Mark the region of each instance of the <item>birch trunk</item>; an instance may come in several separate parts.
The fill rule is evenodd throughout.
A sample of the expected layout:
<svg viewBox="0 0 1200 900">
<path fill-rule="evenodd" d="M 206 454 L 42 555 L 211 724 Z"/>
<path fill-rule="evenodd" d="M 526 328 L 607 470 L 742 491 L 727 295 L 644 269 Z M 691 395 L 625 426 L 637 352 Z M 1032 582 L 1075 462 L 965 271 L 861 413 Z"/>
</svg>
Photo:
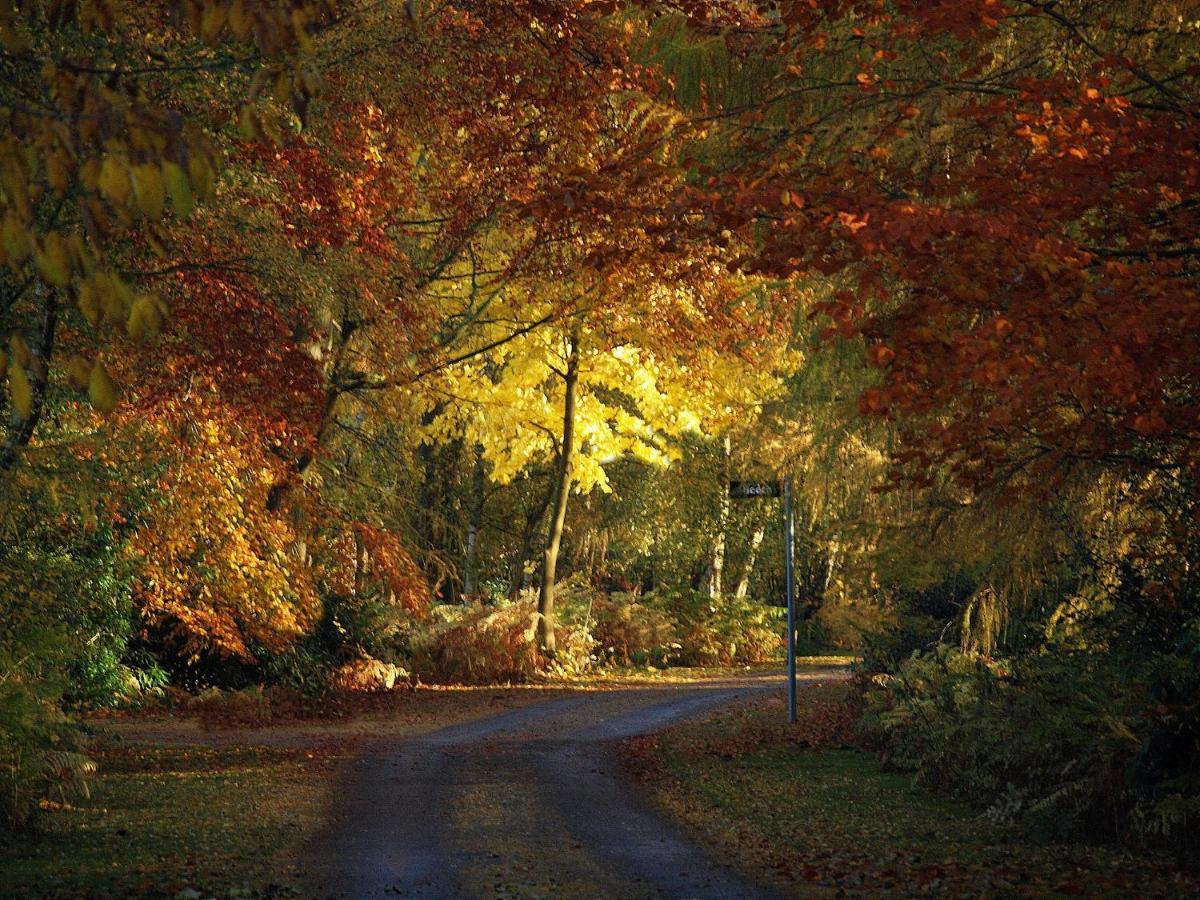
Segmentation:
<svg viewBox="0 0 1200 900">
<path fill-rule="evenodd" d="M 562 438 L 556 474 L 557 489 L 543 559 L 543 574 L 538 603 L 538 634 L 541 646 L 549 655 L 556 651 L 554 626 L 555 622 L 554 613 L 556 570 L 570 489 L 574 446 L 575 413 L 579 363 L 578 335 L 572 335 L 568 342 L 569 347 L 566 368 L 563 374 L 565 395 Z"/>
</svg>

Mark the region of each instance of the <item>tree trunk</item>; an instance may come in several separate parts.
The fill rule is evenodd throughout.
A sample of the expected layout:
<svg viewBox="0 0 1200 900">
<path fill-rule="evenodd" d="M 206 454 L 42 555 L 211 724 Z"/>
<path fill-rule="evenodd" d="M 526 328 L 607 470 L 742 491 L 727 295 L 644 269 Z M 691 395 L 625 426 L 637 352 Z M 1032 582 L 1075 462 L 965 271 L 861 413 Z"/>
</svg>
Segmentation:
<svg viewBox="0 0 1200 900">
<path fill-rule="evenodd" d="M 730 500 L 727 488 L 731 451 L 731 439 L 726 435 L 723 444 L 723 464 L 724 481 L 721 486 L 718 526 L 718 533 L 714 542 L 711 568 L 708 583 L 708 593 L 710 597 L 715 598 L 721 595 L 723 590 L 723 580 L 727 538 L 726 534 L 730 512 Z"/>
<path fill-rule="evenodd" d="M 549 654 L 555 653 L 554 610 L 556 569 L 570 490 L 574 443 L 575 413 L 579 363 L 578 335 L 573 334 L 568 340 L 569 349 L 566 368 L 563 373 L 564 387 L 564 406 L 562 438 L 556 473 L 556 493 L 543 560 L 543 574 L 538 603 L 538 634 L 541 646 Z"/>
<path fill-rule="evenodd" d="M 523 589 L 529 587 L 529 573 L 526 565 L 532 557 L 535 537 L 544 519 L 552 498 L 554 490 L 553 479 L 549 480 L 547 490 L 541 493 L 541 500 L 527 511 L 523 528 L 521 545 L 512 559 L 510 567 L 510 578 L 508 595 L 510 600 L 516 600 Z"/>
<path fill-rule="evenodd" d="M 756 560 L 758 552 L 765 535 L 765 526 L 759 525 L 753 532 L 745 563 L 735 589 L 735 597 L 739 600 L 744 599 L 748 592 L 748 586 Z"/>
<path fill-rule="evenodd" d="M 16 465 L 23 450 L 30 442 L 42 416 L 48 384 L 49 367 L 55 344 L 58 310 L 57 298 L 52 291 L 40 291 L 44 300 L 42 329 L 32 350 L 33 362 L 29 376 L 32 396 L 29 415 L 23 419 L 19 418 L 14 410 L 12 422 L 4 442 L 0 447 L 0 469 L 9 469 Z M 3 389 L 7 373 L 0 371 L 0 402 L 4 400 Z"/>
<path fill-rule="evenodd" d="M 830 590 L 834 582 L 834 577 L 837 570 L 840 546 L 837 536 L 834 536 L 829 542 L 827 551 L 825 571 L 821 591 L 821 600 L 822 604 L 828 601 Z"/>
<path fill-rule="evenodd" d="M 474 448 L 475 459 L 473 472 L 471 505 L 466 540 L 464 565 L 463 594 L 468 597 L 477 593 L 477 568 L 479 532 L 481 527 L 484 508 L 485 473 L 482 446 L 477 443 Z"/>
</svg>

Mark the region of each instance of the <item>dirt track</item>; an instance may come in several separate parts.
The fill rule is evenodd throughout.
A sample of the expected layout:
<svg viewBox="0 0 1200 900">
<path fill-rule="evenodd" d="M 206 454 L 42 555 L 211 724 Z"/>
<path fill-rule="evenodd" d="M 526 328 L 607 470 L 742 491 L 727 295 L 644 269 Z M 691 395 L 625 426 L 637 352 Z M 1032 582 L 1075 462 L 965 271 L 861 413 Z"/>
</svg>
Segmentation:
<svg viewBox="0 0 1200 900">
<path fill-rule="evenodd" d="M 334 817 L 312 845 L 303 865 L 315 895 L 335 897 L 620 897 L 739 898 L 772 896 L 719 863 L 646 805 L 622 775 L 615 751 L 620 739 L 657 730 L 672 721 L 757 692 L 783 690 L 780 676 L 755 676 L 560 697 L 396 743 L 379 741 L 351 765 L 339 794 Z M 809 681 L 843 677 L 845 670 L 809 669 L 799 676 Z"/>
</svg>

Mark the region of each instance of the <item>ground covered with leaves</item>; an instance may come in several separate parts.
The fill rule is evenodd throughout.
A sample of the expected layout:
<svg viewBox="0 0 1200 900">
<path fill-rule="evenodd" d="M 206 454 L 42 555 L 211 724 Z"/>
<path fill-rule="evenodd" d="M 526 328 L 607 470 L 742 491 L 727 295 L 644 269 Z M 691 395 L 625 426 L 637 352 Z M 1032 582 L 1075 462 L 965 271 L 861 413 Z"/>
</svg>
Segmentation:
<svg viewBox="0 0 1200 900">
<path fill-rule="evenodd" d="M 222 692 L 174 705 L 90 716 L 87 723 L 96 735 L 85 749 L 98 766 L 89 796 L 66 804 L 44 804 L 32 831 L 6 836 L 0 844 L 0 897 L 117 897 L 170 898 L 306 896 L 296 869 L 301 854 L 326 820 L 329 803 L 344 764 L 373 739 L 403 738 L 546 698 L 551 689 L 464 689 L 408 690 L 303 700 L 282 692 Z"/>
<path fill-rule="evenodd" d="M 889 771 L 876 755 L 857 747 L 852 729 L 857 712 L 851 685 L 833 684 L 803 689 L 800 699 L 800 722 L 789 727 L 782 697 L 773 697 L 727 709 L 705 719 L 681 723 L 661 733 L 633 739 L 625 745 L 634 775 L 649 786 L 656 801 L 723 856 L 756 878 L 774 883 L 795 895 L 1083 896 L 1195 896 L 1200 890 L 1200 875 L 1180 871 L 1169 859 L 1109 847 L 1035 843 L 1010 826 L 996 825 L 969 808 L 916 789 L 906 773 Z"/>
<path fill-rule="evenodd" d="M 130 744 L 110 740 L 92 749 L 101 769 L 89 797 L 70 806 L 44 810 L 37 831 L 13 840 L 0 849 L 0 894 L 16 897 L 241 897 L 287 895 L 280 859 L 293 839 L 302 839 L 320 820 L 332 756 L 298 748 Z"/>
</svg>

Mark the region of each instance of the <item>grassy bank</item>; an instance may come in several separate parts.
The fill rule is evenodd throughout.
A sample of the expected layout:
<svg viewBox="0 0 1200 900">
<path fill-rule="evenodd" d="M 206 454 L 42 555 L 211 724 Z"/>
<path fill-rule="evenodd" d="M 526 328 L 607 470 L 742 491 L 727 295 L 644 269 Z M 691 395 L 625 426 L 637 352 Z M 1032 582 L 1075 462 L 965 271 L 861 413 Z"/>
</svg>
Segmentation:
<svg viewBox="0 0 1200 900">
<path fill-rule="evenodd" d="M 332 759 L 296 748 L 178 745 L 131 745 L 106 740 L 91 750 L 100 767 L 88 799 L 43 811 L 37 832 L 8 837 L 0 851 L 0 896 L 54 898 L 81 897 L 274 896 L 290 894 L 278 873 L 290 849 L 307 838 L 320 821 Z"/>
<path fill-rule="evenodd" d="M 845 894 L 969 896 L 1193 896 L 1200 888 L 1200 878 L 1179 872 L 1168 860 L 1093 846 L 1036 844 L 966 808 L 915 789 L 906 775 L 887 771 L 875 755 L 853 748 L 847 739 L 853 712 L 845 703 L 850 688 L 841 684 L 806 688 L 801 696 L 801 722 L 789 727 L 779 697 L 721 712 L 705 720 L 682 723 L 657 736 L 634 740 L 628 747 L 635 775 L 647 783 L 663 807 L 722 855 L 757 877 L 777 884 L 796 897 Z"/>
</svg>

